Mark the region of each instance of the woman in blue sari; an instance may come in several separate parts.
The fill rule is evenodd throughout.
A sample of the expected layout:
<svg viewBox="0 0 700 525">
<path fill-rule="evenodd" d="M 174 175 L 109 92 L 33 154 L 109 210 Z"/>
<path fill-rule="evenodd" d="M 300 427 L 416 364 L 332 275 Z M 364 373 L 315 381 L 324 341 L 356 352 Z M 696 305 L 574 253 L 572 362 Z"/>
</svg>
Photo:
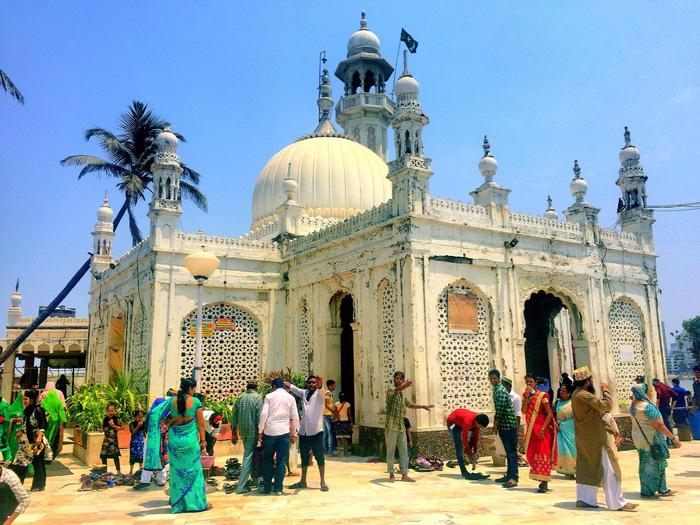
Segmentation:
<svg viewBox="0 0 700 525">
<path fill-rule="evenodd" d="M 556 471 L 573 480 L 576 470 L 576 446 L 574 428 L 573 412 L 571 404 L 571 394 L 575 388 L 572 385 L 564 384 L 559 389 L 557 402 L 555 406 L 556 420 L 558 427 L 557 437 L 558 453 L 558 462 Z"/>
<path fill-rule="evenodd" d="M 193 397 L 197 384 L 191 379 L 182 379 L 177 396 L 169 399 L 162 403 L 153 411 L 152 416 L 159 421 L 162 415 L 170 411 L 172 422 L 168 431 L 167 449 L 170 466 L 170 503 L 173 513 L 206 511 L 213 507 L 206 502 L 205 486 L 200 457 L 206 446 L 203 413 L 200 401 Z M 146 456 L 154 456 L 161 447 L 160 432 L 151 432 L 149 427 L 146 449 Z"/>
</svg>

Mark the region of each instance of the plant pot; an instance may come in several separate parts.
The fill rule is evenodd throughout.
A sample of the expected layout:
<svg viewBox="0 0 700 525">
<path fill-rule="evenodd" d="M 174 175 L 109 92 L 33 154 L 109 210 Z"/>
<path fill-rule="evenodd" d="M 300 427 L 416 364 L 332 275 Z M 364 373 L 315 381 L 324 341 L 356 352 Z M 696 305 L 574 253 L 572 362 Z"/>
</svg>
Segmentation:
<svg viewBox="0 0 700 525">
<path fill-rule="evenodd" d="M 124 430 L 118 431 L 117 435 L 118 439 L 118 445 L 120 449 L 127 448 L 131 447 L 130 446 L 131 434 L 129 430 L 125 429 Z"/>
<path fill-rule="evenodd" d="M 72 436 L 74 444 L 75 445 L 79 446 L 83 446 L 82 433 L 82 432 L 77 426 L 72 428 Z"/>
<path fill-rule="evenodd" d="M 104 432 L 82 432 L 82 445 L 73 444 L 73 455 L 88 466 L 93 464 L 97 464 L 101 463 L 100 454 L 104 437 Z"/>
<path fill-rule="evenodd" d="M 231 425 L 229 424 L 223 424 L 223 422 L 220 426 L 220 430 L 219 434 L 217 438 L 218 441 L 226 440 L 230 440 L 232 434 L 231 429 Z"/>
</svg>

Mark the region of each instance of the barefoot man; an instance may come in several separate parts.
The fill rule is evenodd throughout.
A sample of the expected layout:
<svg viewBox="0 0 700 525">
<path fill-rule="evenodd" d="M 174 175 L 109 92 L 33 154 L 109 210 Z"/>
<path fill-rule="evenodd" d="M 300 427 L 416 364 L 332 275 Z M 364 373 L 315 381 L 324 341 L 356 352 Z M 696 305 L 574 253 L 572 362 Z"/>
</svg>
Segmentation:
<svg viewBox="0 0 700 525">
<path fill-rule="evenodd" d="M 403 391 L 414 383 L 410 380 L 406 380 L 403 372 L 397 371 L 394 375 L 394 388 L 388 391 L 386 399 L 385 437 L 386 441 L 387 472 L 389 473 L 389 482 L 395 482 L 394 469 L 394 462 L 395 452 L 398 442 L 400 472 L 402 476 L 400 481 L 411 482 L 416 481 L 408 476 L 408 455 L 405 429 L 403 420 L 405 408 L 430 410 L 435 405 L 413 405 L 403 396 Z"/>
</svg>

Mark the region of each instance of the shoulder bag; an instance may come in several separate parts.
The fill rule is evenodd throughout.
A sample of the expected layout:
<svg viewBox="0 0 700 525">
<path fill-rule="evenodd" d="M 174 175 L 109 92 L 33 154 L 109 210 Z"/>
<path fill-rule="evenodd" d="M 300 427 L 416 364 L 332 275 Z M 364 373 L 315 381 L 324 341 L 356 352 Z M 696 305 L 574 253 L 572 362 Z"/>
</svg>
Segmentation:
<svg viewBox="0 0 700 525">
<path fill-rule="evenodd" d="M 650 442 L 635 415 L 634 414 L 633 418 L 636 422 L 645 440 L 650 447 L 650 451 L 652 458 L 656 461 L 664 461 L 666 458 L 663 448 L 660 443 L 654 443 Z"/>
</svg>

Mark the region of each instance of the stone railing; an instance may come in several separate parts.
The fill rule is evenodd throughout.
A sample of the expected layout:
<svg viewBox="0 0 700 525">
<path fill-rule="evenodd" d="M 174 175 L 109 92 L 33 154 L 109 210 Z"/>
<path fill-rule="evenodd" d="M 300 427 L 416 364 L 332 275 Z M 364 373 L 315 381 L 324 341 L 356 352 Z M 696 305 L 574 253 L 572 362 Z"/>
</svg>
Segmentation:
<svg viewBox="0 0 700 525">
<path fill-rule="evenodd" d="M 431 170 L 431 159 L 409 155 L 405 155 L 389 163 L 389 175 L 393 174 L 405 168 L 416 168 L 426 170 Z"/>
<path fill-rule="evenodd" d="M 243 238 L 254 240 L 258 240 L 268 236 L 275 237 L 279 232 L 279 220 L 272 220 L 244 235 Z"/>
<path fill-rule="evenodd" d="M 457 222 L 461 224 L 474 225 L 489 226 L 491 222 L 488 211 L 485 207 L 462 202 L 443 199 L 436 197 L 429 197 L 426 202 L 426 206 L 424 210 L 425 214 L 433 216 L 438 219 L 448 222 Z"/>
<path fill-rule="evenodd" d="M 519 233 L 530 234 L 540 236 L 553 237 L 583 242 L 583 234 L 580 224 L 563 221 L 546 219 L 540 216 L 521 213 L 510 212 L 510 221 L 512 228 Z"/>
<path fill-rule="evenodd" d="M 318 230 L 329 226 L 338 222 L 337 220 L 316 216 L 302 215 L 300 221 L 301 227 L 311 230 Z"/>
<path fill-rule="evenodd" d="M 246 249 L 255 250 L 277 251 L 279 247 L 278 243 L 260 241 L 251 239 L 245 236 L 233 238 L 208 235 L 201 233 L 191 234 L 193 233 L 178 232 L 176 235 L 182 249 L 183 245 L 198 246 L 202 246 L 216 248 L 216 247 L 225 248 L 232 247 L 238 250 Z"/>
<path fill-rule="evenodd" d="M 300 238 L 290 240 L 282 245 L 282 251 L 284 256 L 289 256 L 296 255 L 332 241 L 353 235 L 367 228 L 378 225 L 392 218 L 393 216 L 393 202 L 391 199 L 386 202 L 378 206 L 344 220 L 340 221 Z"/>
<path fill-rule="evenodd" d="M 642 247 L 638 242 L 636 235 L 632 233 L 618 231 L 610 229 L 600 228 L 599 233 L 600 240 L 609 248 L 639 249 Z"/>
<path fill-rule="evenodd" d="M 150 237 L 146 237 L 139 243 L 135 245 L 127 252 L 118 259 L 114 260 L 114 265 L 117 266 L 127 267 L 135 261 L 138 256 L 142 256 L 146 254 L 150 251 L 149 243 Z"/>
<path fill-rule="evenodd" d="M 362 93 L 358 93 L 346 96 L 340 99 L 338 106 L 340 106 L 340 110 L 343 111 L 360 106 L 364 106 L 383 107 L 393 112 L 395 105 L 390 99 L 385 96 L 380 94 Z"/>
<path fill-rule="evenodd" d="M 39 328 L 49 325 L 60 326 L 83 326 L 87 327 L 89 323 L 89 318 L 75 317 L 49 317 L 43 321 Z M 15 324 L 12 328 L 22 325 L 27 326 L 33 322 L 37 318 L 33 317 L 21 317 L 16 326 Z"/>
</svg>

